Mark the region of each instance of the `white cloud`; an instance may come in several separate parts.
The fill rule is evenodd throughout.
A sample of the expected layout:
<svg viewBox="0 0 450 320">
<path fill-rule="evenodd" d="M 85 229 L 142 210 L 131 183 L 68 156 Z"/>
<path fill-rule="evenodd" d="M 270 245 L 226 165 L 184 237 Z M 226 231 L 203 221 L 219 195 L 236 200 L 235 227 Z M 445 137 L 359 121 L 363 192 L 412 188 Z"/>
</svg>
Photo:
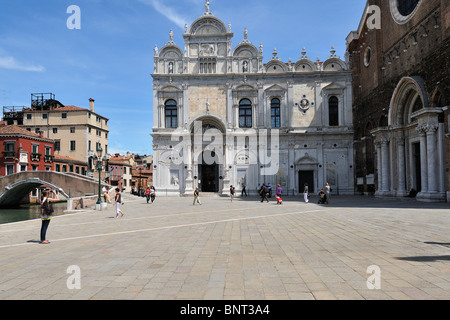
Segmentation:
<svg viewBox="0 0 450 320">
<path fill-rule="evenodd" d="M 40 65 L 30 65 L 19 62 L 13 57 L 7 56 L 0 56 L 0 68 L 13 70 L 26 71 L 37 72 L 41 72 L 46 71 L 44 67 Z"/>
<path fill-rule="evenodd" d="M 151 6 L 158 12 L 174 23 L 181 28 L 184 29 L 185 24 L 187 24 L 187 19 L 183 17 L 179 14 L 172 8 L 164 4 L 157 0 L 138 0 L 143 3 Z"/>
</svg>

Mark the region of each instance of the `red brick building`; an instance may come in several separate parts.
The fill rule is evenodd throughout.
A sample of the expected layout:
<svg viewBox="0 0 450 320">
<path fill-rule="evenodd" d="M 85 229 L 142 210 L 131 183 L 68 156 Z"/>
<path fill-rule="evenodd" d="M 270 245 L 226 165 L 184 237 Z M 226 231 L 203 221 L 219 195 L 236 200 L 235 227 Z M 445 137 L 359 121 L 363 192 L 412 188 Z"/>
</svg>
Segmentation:
<svg viewBox="0 0 450 320">
<path fill-rule="evenodd" d="M 369 0 L 357 30 L 351 32 L 347 38 L 347 48 L 349 56 L 349 62 L 353 71 L 353 108 L 355 139 L 354 147 L 355 157 L 355 181 L 356 191 L 360 193 L 374 193 L 381 196 L 403 197 L 417 193 L 417 199 L 425 201 L 448 201 L 450 196 L 450 130 L 449 126 L 450 78 L 450 2 L 446 0 Z"/>
<path fill-rule="evenodd" d="M 13 125 L 0 126 L 0 176 L 8 175 L 23 171 L 54 171 L 54 140 L 45 138 L 40 134 L 33 133 L 23 128 Z"/>
</svg>

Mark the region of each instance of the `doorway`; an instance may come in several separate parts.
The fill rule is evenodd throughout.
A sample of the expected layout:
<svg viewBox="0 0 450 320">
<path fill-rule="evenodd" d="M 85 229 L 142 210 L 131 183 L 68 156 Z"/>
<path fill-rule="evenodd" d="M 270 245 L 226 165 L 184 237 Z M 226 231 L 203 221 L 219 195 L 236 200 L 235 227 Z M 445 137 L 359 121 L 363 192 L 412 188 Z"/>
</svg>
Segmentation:
<svg viewBox="0 0 450 320">
<path fill-rule="evenodd" d="M 217 162 L 218 158 L 216 156 L 214 151 L 205 151 L 206 152 L 210 152 L 210 159 L 214 158 L 214 162 L 211 164 L 205 162 L 205 158 L 202 153 L 202 162 L 198 165 L 199 181 L 199 188 L 201 192 L 212 192 L 216 193 L 219 192 L 219 166 Z"/>
<path fill-rule="evenodd" d="M 299 178 L 299 193 L 302 193 L 304 189 L 304 184 L 307 183 L 308 185 L 308 189 L 310 193 L 314 193 L 315 192 L 314 179 L 314 172 L 313 170 L 309 170 L 307 171 L 300 171 L 298 172 Z"/>
</svg>

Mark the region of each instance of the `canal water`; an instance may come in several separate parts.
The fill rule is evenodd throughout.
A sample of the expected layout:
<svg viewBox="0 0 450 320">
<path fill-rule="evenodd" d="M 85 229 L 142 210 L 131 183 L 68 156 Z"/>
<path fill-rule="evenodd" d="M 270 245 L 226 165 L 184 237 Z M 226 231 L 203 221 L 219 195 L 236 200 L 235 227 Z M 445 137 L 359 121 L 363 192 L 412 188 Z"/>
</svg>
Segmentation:
<svg viewBox="0 0 450 320">
<path fill-rule="evenodd" d="M 40 217 L 40 205 L 24 205 L 19 208 L 15 209 L 0 209 L 0 224 L 3 224 L 28 220 L 39 219 Z M 60 202 L 58 203 L 53 203 L 54 211 L 53 216 L 62 215 L 67 208 L 67 202 Z"/>
</svg>

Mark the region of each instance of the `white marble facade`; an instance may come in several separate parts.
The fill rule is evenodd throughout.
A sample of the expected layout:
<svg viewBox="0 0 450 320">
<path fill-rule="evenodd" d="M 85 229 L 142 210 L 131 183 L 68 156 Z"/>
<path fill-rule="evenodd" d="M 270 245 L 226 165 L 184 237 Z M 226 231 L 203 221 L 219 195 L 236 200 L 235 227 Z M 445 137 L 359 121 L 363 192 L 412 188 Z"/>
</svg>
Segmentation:
<svg viewBox="0 0 450 320">
<path fill-rule="evenodd" d="M 345 194 L 354 194 L 352 104 L 351 73 L 346 62 L 337 57 L 333 48 L 325 61 L 308 59 L 304 48 L 298 61 L 282 62 L 275 49 L 268 63 L 263 63 L 263 45 L 255 46 L 249 41 L 247 29 L 243 30 L 243 39 L 236 47 L 232 46 L 233 35 L 230 25 L 226 25 L 211 13 L 207 2 L 205 13 L 184 30 L 184 51 L 174 42 L 173 32 L 169 32 L 169 42 L 159 49 L 155 46 L 153 82 L 153 113 L 154 184 L 160 195 L 191 195 L 196 186 L 203 192 L 213 192 L 225 195 L 229 194 L 229 186 L 234 185 L 239 196 L 242 182 L 250 194 L 255 194 L 259 183 L 281 184 L 284 194 L 295 195 L 302 192 L 304 182 L 308 182 L 312 192 L 316 193 L 329 181 L 334 193 Z"/>
</svg>

